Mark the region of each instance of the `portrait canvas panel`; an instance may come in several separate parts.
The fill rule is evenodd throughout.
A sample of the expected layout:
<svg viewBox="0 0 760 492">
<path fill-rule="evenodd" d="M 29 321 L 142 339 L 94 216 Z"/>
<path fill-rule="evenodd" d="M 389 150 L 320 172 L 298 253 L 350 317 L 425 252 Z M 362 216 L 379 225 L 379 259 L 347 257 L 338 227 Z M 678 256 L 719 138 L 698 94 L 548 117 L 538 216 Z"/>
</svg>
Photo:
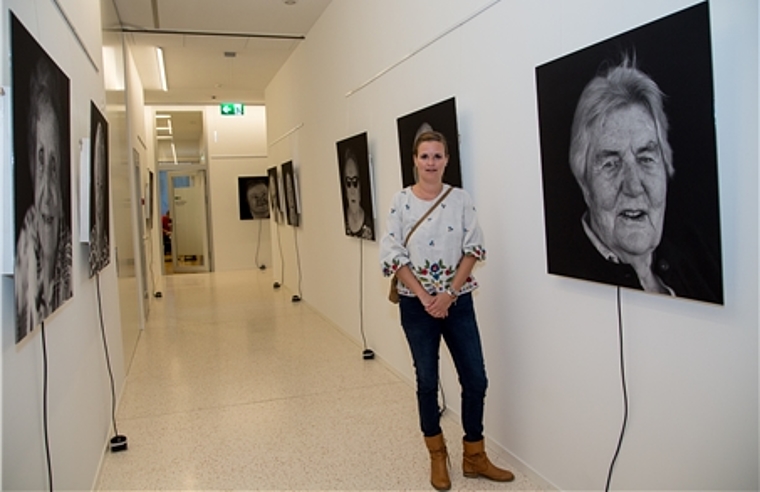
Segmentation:
<svg viewBox="0 0 760 492">
<path fill-rule="evenodd" d="M 240 220 L 267 219 L 270 217 L 269 195 L 269 178 L 266 176 L 250 176 L 248 177 L 238 177 L 239 215 Z"/>
<path fill-rule="evenodd" d="M 418 134 L 427 131 L 433 130 L 442 133 L 446 138 L 449 150 L 449 160 L 443 175 L 443 181 L 453 186 L 462 187 L 459 145 L 459 135 L 456 114 L 456 107 L 455 98 L 448 99 L 406 115 L 397 119 L 399 147 L 403 187 L 411 186 L 416 182 L 413 157 L 413 146 Z"/>
<path fill-rule="evenodd" d="M 90 194 L 91 166 L 91 146 L 90 137 L 80 138 L 79 153 L 79 241 L 85 243 L 89 244 L 90 240 L 90 231 L 91 225 L 90 212 L 91 198 Z"/>
<path fill-rule="evenodd" d="M 11 32 L 13 103 L 14 198 L 15 240 L 14 288 L 17 344 L 22 340 L 72 296 L 72 214 L 69 80 L 61 70 L 15 16 L 11 13 Z"/>
<path fill-rule="evenodd" d="M 91 278 L 110 263 L 110 183 L 109 138 L 108 123 L 105 117 L 93 102 L 91 102 L 91 126 L 89 143 L 90 147 L 90 197 L 89 218 L 90 228 L 89 273 Z"/>
<path fill-rule="evenodd" d="M 719 304 L 723 303 L 722 265 L 710 29 L 708 4 L 704 2 L 536 67 L 536 74 L 548 273 Z M 609 88 L 637 77 L 638 89 L 613 92 Z M 613 102 L 612 95 L 636 95 L 637 104 Z M 648 95 L 658 91 L 662 93 L 661 104 Z M 574 140 L 571 136 L 574 119 L 578 130 Z"/>
<path fill-rule="evenodd" d="M 338 158 L 338 167 L 343 209 L 343 221 L 346 235 L 374 241 L 375 235 L 374 212 L 373 208 L 371 170 L 369 160 L 367 132 L 336 142 Z"/>
<path fill-rule="evenodd" d="M 147 179 L 145 196 L 146 216 L 146 227 L 151 230 L 153 227 L 154 203 L 155 199 L 154 197 L 155 193 L 155 181 L 154 172 L 148 168 L 147 173 L 148 179 Z"/>
<path fill-rule="evenodd" d="M 13 220 L 4 221 L 4 226 L 0 232 L 0 274 L 9 276 L 13 274 L 14 254 L 15 247 L 14 243 L 13 224 Z M 11 155 L 12 142 L 10 140 L 12 123 L 10 111 L 12 107 L 10 97 L 0 97 L 0 161 L 5 165 L 5 159 Z M 2 180 L 0 178 L 0 210 L 6 211 L 10 211 L 14 209 L 13 202 L 13 179 L 5 179 L 6 175 L 10 176 L 10 168 L 3 170 Z"/>
<path fill-rule="evenodd" d="M 278 177 L 277 167 L 273 166 L 267 170 L 270 208 L 270 216 L 274 216 L 275 222 L 279 223 L 283 221 L 281 200 L 282 192 L 280 191 L 281 185 L 280 181 Z"/>
<path fill-rule="evenodd" d="M 296 227 L 300 226 L 300 207 L 298 199 L 298 189 L 293 162 L 289 161 L 281 165 L 285 204 L 285 213 L 288 225 Z"/>
</svg>

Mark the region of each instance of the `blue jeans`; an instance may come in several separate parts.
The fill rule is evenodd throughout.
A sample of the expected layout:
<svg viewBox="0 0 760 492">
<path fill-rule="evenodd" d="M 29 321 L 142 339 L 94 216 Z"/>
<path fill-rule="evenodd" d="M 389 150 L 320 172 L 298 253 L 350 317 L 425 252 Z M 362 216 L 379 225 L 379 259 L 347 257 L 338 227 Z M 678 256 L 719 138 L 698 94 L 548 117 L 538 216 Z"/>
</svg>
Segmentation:
<svg viewBox="0 0 760 492">
<path fill-rule="evenodd" d="M 418 298 L 401 296 L 399 304 L 402 325 L 412 354 L 416 374 L 418 406 L 421 428 L 424 436 L 431 437 L 441 433 L 438 403 L 439 357 L 441 336 L 444 339 L 454 362 L 462 390 L 461 399 L 462 405 L 461 409 L 462 423 L 466 441 L 473 442 L 483 439 L 483 418 L 487 381 L 480 337 L 473 306 L 472 294 L 462 294 L 449 309 L 448 318 L 438 319 L 429 315 Z"/>
</svg>

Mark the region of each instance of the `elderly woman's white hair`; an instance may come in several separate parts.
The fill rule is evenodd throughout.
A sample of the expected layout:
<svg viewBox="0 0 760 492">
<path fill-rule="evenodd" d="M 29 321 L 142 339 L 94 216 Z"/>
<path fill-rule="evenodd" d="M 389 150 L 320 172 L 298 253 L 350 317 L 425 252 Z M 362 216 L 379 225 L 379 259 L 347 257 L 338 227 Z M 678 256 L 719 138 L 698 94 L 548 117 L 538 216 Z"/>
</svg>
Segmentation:
<svg viewBox="0 0 760 492">
<path fill-rule="evenodd" d="M 605 73 L 596 76 L 585 87 L 577 104 L 572 125 L 569 158 L 571 171 L 582 187 L 592 137 L 596 129 L 603 124 L 607 116 L 616 110 L 637 104 L 647 110 L 654 120 L 659 144 L 668 177 L 673 177 L 672 150 L 667 138 L 669 125 L 663 106 L 664 95 L 652 79 L 636 67 L 635 61 L 625 56 L 620 65 L 609 68 Z"/>
</svg>

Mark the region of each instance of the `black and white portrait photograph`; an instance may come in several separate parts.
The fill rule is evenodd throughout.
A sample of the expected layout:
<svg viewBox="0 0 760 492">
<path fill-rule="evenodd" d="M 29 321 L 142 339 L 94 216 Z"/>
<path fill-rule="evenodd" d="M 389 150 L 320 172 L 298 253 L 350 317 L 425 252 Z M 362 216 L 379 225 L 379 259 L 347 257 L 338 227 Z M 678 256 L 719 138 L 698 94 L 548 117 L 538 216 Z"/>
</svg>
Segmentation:
<svg viewBox="0 0 760 492">
<path fill-rule="evenodd" d="M 449 159 L 443 177 L 444 182 L 461 188 L 462 184 L 459 145 L 459 136 L 456 112 L 455 98 L 448 99 L 406 115 L 397 119 L 399 147 L 403 187 L 414 185 L 416 181 L 413 153 L 413 147 L 417 136 L 426 131 L 436 131 L 442 133 L 447 140 L 449 152 Z"/>
<path fill-rule="evenodd" d="M 288 225 L 296 227 L 300 226 L 300 211 L 298 199 L 298 190 L 294 167 L 292 161 L 288 161 L 281 166 L 283 184 L 285 195 L 285 213 Z"/>
<path fill-rule="evenodd" d="M 266 176 L 251 176 L 249 177 L 238 177 L 239 215 L 240 220 L 267 219 L 270 217 L 269 195 L 269 178 Z"/>
<path fill-rule="evenodd" d="M 153 170 L 149 169 L 147 171 L 147 181 L 145 184 L 145 215 L 146 227 L 153 230 L 155 201 L 155 178 Z"/>
<path fill-rule="evenodd" d="M 269 199 L 270 211 L 270 216 L 274 217 L 276 223 L 283 222 L 281 201 L 280 182 L 278 178 L 277 167 L 273 166 L 267 170 L 268 180 Z"/>
<path fill-rule="evenodd" d="M 548 273 L 619 286 L 670 296 L 723 304 L 720 223 L 709 12 L 707 3 L 701 3 L 537 67 L 536 71 Z"/>
<path fill-rule="evenodd" d="M 11 15 L 14 150 L 15 244 L 14 282 L 17 344 L 72 296 L 72 244 L 69 79 L 35 40 L 15 16 Z"/>
<path fill-rule="evenodd" d="M 91 277 L 104 268 L 110 262 L 110 235 L 109 208 L 110 200 L 108 125 L 106 120 L 95 104 L 91 102 L 90 172 L 90 227 L 89 272 Z"/>
<path fill-rule="evenodd" d="M 367 136 L 366 132 L 343 140 L 336 143 L 343 210 L 343 218 L 346 235 L 369 240 L 375 240 L 373 205 Z"/>
</svg>

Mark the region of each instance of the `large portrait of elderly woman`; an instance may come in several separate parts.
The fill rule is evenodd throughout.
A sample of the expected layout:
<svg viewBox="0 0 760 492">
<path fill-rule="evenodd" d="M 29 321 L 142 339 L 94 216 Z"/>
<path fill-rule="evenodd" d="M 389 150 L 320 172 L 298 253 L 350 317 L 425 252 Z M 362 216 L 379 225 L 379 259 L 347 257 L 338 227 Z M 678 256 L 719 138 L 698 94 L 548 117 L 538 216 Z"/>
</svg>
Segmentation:
<svg viewBox="0 0 760 492">
<path fill-rule="evenodd" d="M 346 235 L 363 239 L 375 240 L 371 180 L 367 136 L 367 132 L 336 142 L 338 157 L 338 167 L 343 208 L 343 217 Z"/>
<path fill-rule="evenodd" d="M 14 138 L 14 192 L 15 244 L 14 289 L 16 320 L 16 342 L 22 340 L 72 296 L 72 233 L 70 176 L 71 170 L 69 108 L 69 80 L 15 16 L 11 15 L 12 67 Z"/>
<path fill-rule="evenodd" d="M 109 205 L 110 201 L 109 168 L 108 123 L 104 116 L 93 102 L 91 102 L 90 172 L 90 207 L 89 212 L 90 234 L 89 266 L 90 278 L 100 271 L 110 262 L 110 238 Z"/>
<path fill-rule="evenodd" d="M 269 178 L 266 176 L 249 176 L 247 177 L 238 177 L 239 216 L 240 220 L 267 219 L 270 217 L 269 197 Z"/>
<path fill-rule="evenodd" d="M 446 137 L 449 151 L 449 158 L 444 172 L 443 181 L 448 184 L 458 187 L 462 186 L 459 146 L 459 138 L 455 99 L 453 97 L 405 115 L 397 119 L 399 147 L 403 186 L 407 187 L 416 183 L 416 170 L 413 157 L 413 147 L 418 135 L 426 131 L 438 131 Z"/>
<path fill-rule="evenodd" d="M 722 304 L 723 295 L 716 145 L 708 3 L 699 4 L 547 63 L 536 68 L 548 273 L 631 288 L 664 295 Z"/>
</svg>

